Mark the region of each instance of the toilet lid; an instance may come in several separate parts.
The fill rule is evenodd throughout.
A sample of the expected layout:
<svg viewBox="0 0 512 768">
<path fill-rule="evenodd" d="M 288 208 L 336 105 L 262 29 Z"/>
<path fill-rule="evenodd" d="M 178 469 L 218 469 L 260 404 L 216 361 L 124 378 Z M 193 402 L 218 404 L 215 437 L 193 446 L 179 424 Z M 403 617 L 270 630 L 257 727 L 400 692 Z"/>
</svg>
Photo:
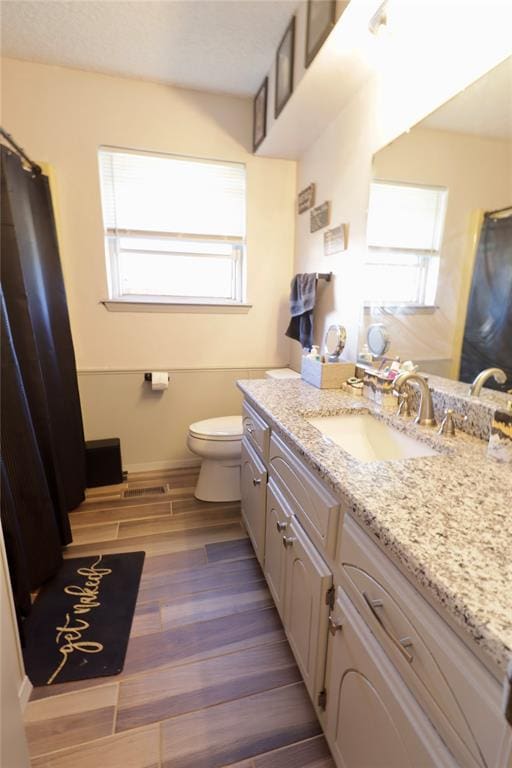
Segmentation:
<svg viewBox="0 0 512 768">
<path fill-rule="evenodd" d="M 241 439 L 243 433 L 242 416 L 226 416 L 199 421 L 190 425 L 189 432 L 192 436 L 203 439 L 222 441 Z"/>
</svg>

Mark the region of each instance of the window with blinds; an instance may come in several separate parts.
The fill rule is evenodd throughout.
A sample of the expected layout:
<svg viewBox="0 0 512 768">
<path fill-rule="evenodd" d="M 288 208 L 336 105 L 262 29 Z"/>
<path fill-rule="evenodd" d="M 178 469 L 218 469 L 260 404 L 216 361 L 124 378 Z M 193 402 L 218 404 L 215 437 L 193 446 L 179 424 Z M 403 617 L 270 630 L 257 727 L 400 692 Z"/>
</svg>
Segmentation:
<svg viewBox="0 0 512 768">
<path fill-rule="evenodd" d="M 365 304 L 412 306 L 432 306 L 435 302 L 447 200 L 447 188 L 420 186 L 395 182 L 376 181 L 371 184 L 367 232 L 368 251 L 365 269 Z"/>
<path fill-rule="evenodd" d="M 243 301 L 246 205 L 245 165 L 102 147 L 99 154 L 102 206 L 111 300 L 181 303 L 239 303 Z"/>
</svg>

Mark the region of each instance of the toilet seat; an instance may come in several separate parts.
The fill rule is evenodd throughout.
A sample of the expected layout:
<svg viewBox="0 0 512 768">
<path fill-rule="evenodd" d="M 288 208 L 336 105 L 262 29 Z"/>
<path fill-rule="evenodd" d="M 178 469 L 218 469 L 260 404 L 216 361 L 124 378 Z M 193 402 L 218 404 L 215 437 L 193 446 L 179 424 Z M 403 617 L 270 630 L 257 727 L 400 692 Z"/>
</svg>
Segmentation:
<svg viewBox="0 0 512 768">
<path fill-rule="evenodd" d="M 204 440 L 213 441 L 232 441 L 241 440 L 243 433 L 242 416 L 225 416 L 198 421 L 190 425 L 189 430 L 189 434 L 193 437 Z"/>
</svg>

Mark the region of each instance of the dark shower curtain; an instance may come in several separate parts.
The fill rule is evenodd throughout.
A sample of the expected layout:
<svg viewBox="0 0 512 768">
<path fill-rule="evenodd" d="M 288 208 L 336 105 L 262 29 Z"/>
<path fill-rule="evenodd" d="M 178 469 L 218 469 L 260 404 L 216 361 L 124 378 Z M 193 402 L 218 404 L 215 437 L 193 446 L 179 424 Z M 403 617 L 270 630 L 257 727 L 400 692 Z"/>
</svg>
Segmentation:
<svg viewBox="0 0 512 768">
<path fill-rule="evenodd" d="M 15 601 L 25 615 L 31 605 L 27 600 L 28 593 L 36 588 L 58 569 L 62 559 L 60 535 L 34 430 L 19 366 L 17 360 L 2 292 L 1 297 L 1 371 L 2 455 L 1 460 L 2 478 L 2 521 Z"/>
<path fill-rule="evenodd" d="M 460 381 L 471 382 L 479 372 L 486 368 L 493 367 L 502 368 L 507 374 L 507 381 L 503 386 L 490 379 L 485 386 L 506 391 L 512 387 L 512 209 L 509 216 L 503 217 L 494 217 L 490 214 L 486 214 L 482 228 L 475 264 L 466 320 L 461 360 Z"/>
<path fill-rule="evenodd" d="M 35 589 L 55 573 L 61 561 L 61 546 L 71 541 L 68 513 L 84 499 L 85 463 L 84 440 L 73 347 L 48 178 L 36 172 L 24 170 L 19 157 L 2 145 L 1 150 L 2 362 L 2 445 L 4 492 L 2 499 L 2 521 L 13 583 L 19 587 L 16 602 L 20 611 L 26 609 L 26 588 Z"/>
</svg>

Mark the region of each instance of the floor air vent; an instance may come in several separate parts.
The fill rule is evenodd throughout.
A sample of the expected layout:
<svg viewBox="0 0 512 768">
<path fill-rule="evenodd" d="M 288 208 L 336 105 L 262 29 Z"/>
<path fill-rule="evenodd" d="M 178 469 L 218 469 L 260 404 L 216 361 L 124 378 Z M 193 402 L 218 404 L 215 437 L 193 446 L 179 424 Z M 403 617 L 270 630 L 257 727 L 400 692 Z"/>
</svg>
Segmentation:
<svg viewBox="0 0 512 768">
<path fill-rule="evenodd" d="M 123 493 L 124 498 L 129 498 L 145 496 L 152 496 L 165 494 L 167 491 L 167 487 L 162 485 L 160 486 L 128 489 Z"/>
</svg>

